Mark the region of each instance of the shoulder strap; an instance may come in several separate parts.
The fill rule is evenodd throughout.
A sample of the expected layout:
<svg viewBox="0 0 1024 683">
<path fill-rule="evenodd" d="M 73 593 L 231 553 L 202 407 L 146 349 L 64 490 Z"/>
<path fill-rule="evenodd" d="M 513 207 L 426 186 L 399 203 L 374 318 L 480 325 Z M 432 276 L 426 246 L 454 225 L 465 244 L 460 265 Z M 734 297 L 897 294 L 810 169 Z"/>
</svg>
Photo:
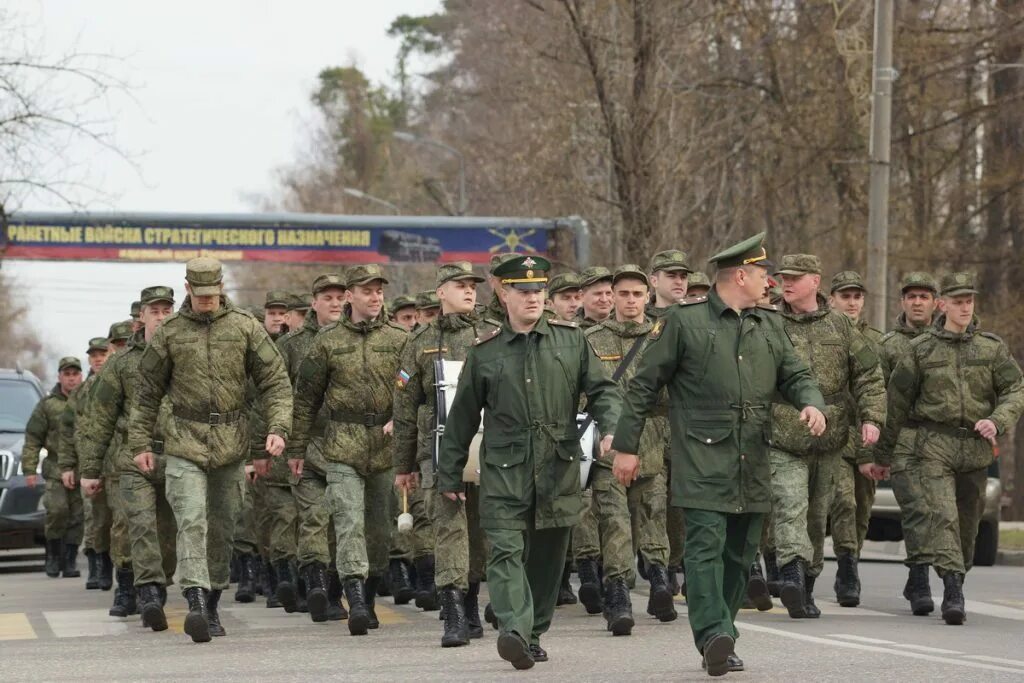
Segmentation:
<svg viewBox="0 0 1024 683">
<path fill-rule="evenodd" d="M 625 356 L 617 367 L 612 377 L 612 382 L 618 382 L 635 358 L 640 348 L 643 344 L 646 335 L 640 335 L 636 340 Z M 578 439 L 582 437 L 594 421 L 594 417 L 588 413 L 587 417 L 578 430 Z"/>
</svg>

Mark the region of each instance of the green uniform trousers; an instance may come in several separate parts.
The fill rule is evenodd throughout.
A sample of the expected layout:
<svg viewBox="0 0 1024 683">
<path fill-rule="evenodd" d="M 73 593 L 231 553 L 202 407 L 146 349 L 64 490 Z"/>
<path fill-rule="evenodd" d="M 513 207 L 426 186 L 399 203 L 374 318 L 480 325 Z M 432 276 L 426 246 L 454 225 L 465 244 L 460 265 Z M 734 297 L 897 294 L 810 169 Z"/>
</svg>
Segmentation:
<svg viewBox="0 0 1024 683">
<path fill-rule="evenodd" d="M 223 590 L 229 587 L 232 536 L 243 493 L 245 477 L 243 463 L 204 470 L 193 462 L 167 454 L 166 477 L 166 496 L 174 513 L 177 529 L 177 561 L 176 576 L 182 590 L 192 587 Z"/>
<path fill-rule="evenodd" d="M 243 495 L 235 522 L 233 538 L 233 549 L 235 553 L 240 554 L 258 555 L 259 552 L 256 539 L 254 509 L 254 485 L 247 477 L 243 485 Z"/>
<path fill-rule="evenodd" d="M 559 527 L 540 530 L 534 529 L 531 522 L 527 530 L 485 529 L 490 548 L 490 555 L 487 567 L 487 582 L 491 605 L 502 631 L 514 632 L 531 644 L 539 644 L 540 638 L 549 628 L 555 608 L 564 566 L 564 558 L 571 534 L 571 527 Z"/>
<path fill-rule="evenodd" d="M 394 476 L 392 470 L 366 475 L 362 475 L 349 465 L 330 461 L 326 466 L 326 500 L 334 525 L 336 537 L 336 566 L 342 580 L 353 578 L 365 579 L 369 576 L 383 576 L 387 571 L 392 531 L 395 521 L 392 508 Z"/>
<path fill-rule="evenodd" d="M 124 508 L 120 483 L 120 472 L 104 475 L 104 487 L 107 492 L 107 500 L 112 514 L 110 553 L 113 565 L 120 568 L 131 568 L 131 545 L 127 518 Z"/>
<path fill-rule="evenodd" d="M 44 479 L 43 503 L 45 511 L 44 529 L 45 537 L 52 540 L 59 539 L 74 545 L 80 545 L 82 541 L 84 532 L 84 520 L 82 496 L 80 489 L 69 490 L 64 487 L 62 481 L 58 479 Z"/>
<path fill-rule="evenodd" d="M 427 492 L 422 486 L 413 490 L 408 496 L 408 510 L 413 518 L 413 528 L 410 532 L 402 534 L 394 533 L 392 537 L 392 545 L 389 555 L 390 559 L 401 559 L 409 561 L 434 553 L 435 538 L 432 520 L 428 510 Z M 402 494 L 398 489 L 394 489 L 393 506 L 396 516 L 402 511 Z"/>
<path fill-rule="evenodd" d="M 466 501 L 451 501 L 433 487 L 433 482 L 427 477 L 430 488 L 425 488 L 427 507 L 432 521 L 435 543 L 431 550 L 435 556 L 435 583 L 439 588 L 456 587 L 465 591 L 469 589 L 469 583 L 482 581 L 486 577 L 488 550 L 486 537 L 480 526 L 479 501 L 479 485 L 466 484 Z"/>
<path fill-rule="evenodd" d="M 297 550 L 296 542 L 297 508 L 291 485 L 266 484 L 264 494 L 266 506 L 266 525 L 268 529 L 269 545 L 269 556 L 271 561 L 290 560 L 295 559 Z"/>
<path fill-rule="evenodd" d="M 667 490 L 663 474 L 636 479 L 627 490 L 614 476 L 610 467 L 597 467 L 593 477 L 593 510 L 598 522 L 605 580 L 622 579 L 630 586 L 635 585 L 636 553 L 638 549 L 647 565 L 656 564 L 666 568 L 668 559 L 668 540 L 666 528 L 667 508 Z"/>
<path fill-rule="evenodd" d="M 262 478 L 257 478 L 253 485 L 253 521 L 257 546 L 259 554 L 266 559 L 270 559 L 271 516 L 268 498 L 268 485 Z"/>
<path fill-rule="evenodd" d="M 844 552 L 858 558 L 867 534 L 872 506 L 875 498 L 876 482 L 860 474 L 856 462 L 841 458 L 837 463 L 834 494 L 830 512 L 833 545 L 836 552 Z"/>
<path fill-rule="evenodd" d="M 685 573 L 686 577 L 688 616 L 696 647 L 701 653 L 705 643 L 711 636 L 722 633 L 738 639 L 735 618 L 743 603 L 750 569 L 760 541 L 764 515 L 759 513 L 733 514 L 690 508 L 686 508 L 686 530 Z"/>
<path fill-rule="evenodd" d="M 822 572 L 824 557 L 824 540 L 826 535 L 827 519 L 832 499 L 839 452 L 817 455 L 798 455 L 771 448 L 769 455 L 771 469 L 772 513 L 778 566 L 782 567 L 795 559 L 801 559 L 807 564 L 807 576 L 816 577 Z"/>
<path fill-rule="evenodd" d="M 893 450 L 890 476 L 890 480 L 894 495 L 900 508 L 901 523 L 906 553 L 905 565 L 932 564 L 934 560 L 933 540 L 930 536 L 930 514 L 921 481 L 920 460 L 914 455 L 917 433 L 917 429 L 902 429 Z"/>
<path fill-rule="evenodd" d="M 686 532 L 685 527 L 685 509 L 680 507 L 667 506 L 666 530 L 669 546 L 668 562 L 670 567 L 682 567 L 684 554 Z M 666 459 L 663 474 L 665 483 L 667 500 L 670 500 L 671 492 L 671 461 Z"/>
<path fill-rule="evenodd" d="M 593 509 L 593 490 L 589 488 L 583 491 L 584 510 L 580 522 L 573 528 L 572 537 L 572 553 L 577 562 L 581 560 L 599 560 L 601 551 L 598 521 Z"/>
<path fill-rule="evenodd" d="M 111 539 L 112 513 L 108 503 L 106 490 L 102 489 L 93 498 L 83 494 L 84 528 L 83 549 L 91 549 L 98 553 L 109 552 Z"/>
<path fill-rule="evenodd" d="M 171 584 L 176 565 L 176 538 L 177 530 L 174 515 L 166 496 L 163 472 L 150 477 L 134 471 L 124 471 L 120 477 L 120 494 L 126 517 L 130 542 L 131 558 L 136 586 L 151 583 L 167 586 Z"/>
</svg>

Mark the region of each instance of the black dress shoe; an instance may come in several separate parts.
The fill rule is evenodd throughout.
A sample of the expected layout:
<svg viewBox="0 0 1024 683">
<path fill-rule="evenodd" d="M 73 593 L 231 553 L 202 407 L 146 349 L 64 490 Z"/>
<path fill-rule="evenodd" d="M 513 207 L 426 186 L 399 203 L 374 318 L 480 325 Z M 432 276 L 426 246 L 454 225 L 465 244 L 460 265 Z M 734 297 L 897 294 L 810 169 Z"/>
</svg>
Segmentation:
<svg viewBox="0 0 1024 683">
<path fill-rule="evenodd" d="M 703 666 L 710 676 L 720 676 L 729 672 L 729 656 L 733 653 L 735 642 L 733 638 L 727 634 L 719 633 L 712 636 L 706 641 L 703 651 L 704 659 Z"/>
<path fill-rule="evenodd" d="M 735 653 L 728 655 L 726 663 L 728 672 L 739 672 L 744 671 L 744 663 Z M 706 670 L 707 666 L 706 661 L 702 661 L 702 668 Z"/>
<path fill-rule="evenodd" d="M 529 644 L 529 651 L 535 662 L 544 662 L 548 661 L 548 653 L 538 644 Z"/>
</svg>

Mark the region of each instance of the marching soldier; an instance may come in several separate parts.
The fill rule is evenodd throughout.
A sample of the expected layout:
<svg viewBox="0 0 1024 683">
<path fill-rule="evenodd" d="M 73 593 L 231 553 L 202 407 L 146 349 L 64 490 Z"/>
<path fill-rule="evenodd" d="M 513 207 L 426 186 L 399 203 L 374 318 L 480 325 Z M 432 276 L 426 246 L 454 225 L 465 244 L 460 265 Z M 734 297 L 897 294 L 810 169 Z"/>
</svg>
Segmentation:
<svg viewBox="0 0 1024 683">
<path fill-rule="evenodd" d="M 135 301 L 131 303 L 130 312 L 130 317 L 133 323 L 133 334 L 143 328 L 140 319 L 141 305 L 141 301 Z"/>
<path fill-rule="evenodd" d="M 408 331 L 412 331 L 416 324 L 416 298 L 405 295 L 401 295 L 392 300 L 391 304 L 388 308 L 391 321 L 404 328 Z"/>
<path fill-rule="evenodd" d="M 587 268 L 580 274 L 581 296 L 581 307 L 577 314 L 577 321 L 582 329 L 586 329 L 606 320 L 611 314 L 614 303 L 612 291 L 612 273 L 608 268 L 601 266 Z"/>
<path fill-rule="evenodd" d="M 709 259 L 717 265 L 716 286 L 707 298 L 687 299 L 669 311 L 651 330 L 645 353 L 629 385 L 613 445 L 613 473 L 624 487 L 632 484 L 643 467 L 637 457 L 645 424 L 660 400 L 662 388 L 668 386 L 672 440 L 672 504 L 686 507 L 686 564 L 690 627 L 708 673 L 715 676 L 743 669 L 743 663 L 735 654 L 735 617 L 743 601 L 750 566 L 758 545 L 764 514 L 770 510 L 771 482 L 768 452 L 769 407 L 777 391 L 797 408 L 805 429 L 815 436 L 825 431 L 824 403 L 807 367 L 798 357 L 774 308 L 757 305 L 768 279 L 762 233 L 723 251 Z"/>
<path fill-rule="evenodd" d="M 660 318 L 677 302 L 686 296 L 688 291 L 688 278 L 692 270 L 689 265 L 687 253 L 679 250 L 667 250 L 655 254 L 651 259 L 648 270 L 654 295 L 653 299 L 647 310 L 647 314 L 653 318 Z"/>
<path fill-rule="evenodd" d="M 482 409 L 484 426 L 480 482 L 481 525 L 491 545 L 487 573 L 491 603 L 500 631 L 497 643 L 498 654 L 519 670 L 548 659 L 539 639 L 548 630 L 555 606 L 571 528 L 579 521 L 582 508 L 579 459 L 581 455 L 576 419 L 581 392 L 587 396 L 589 409 L 606 435 L 601 448 L 607 450 L 618 415 L 619 393 L 576 324 L 545 318 L 543 306 L 549 263 L 540 257 L 518 256 L 499 265 L 493 272 L 499 280 L 508 315 L 500 327 L 477 340 L 469 352 L 446 424 L 439 457 L 437 490 L 451 502 L 466 501 L 463 474 L 471 441 L 478 431 Z"/>
<path fill-rule="evenodd" d="M 287 309 L 286 325 L 287 329 L 282 331 L 285 332 L 300 329 L 303 325 L 308 314 L 311 309 L 311 305 L 309 295 L 299 293 L 299 294 L 290 294 Z"/>
<path fill-rule="evenodd" d="M 419 293 L 416 297 L 416 328 L 426 326 L 441 314 L 441 305 L 437 295 L 434 291 L 426 291 Z"/>
<path fill-rule="evenodd" d="M 110 327 L 108 332 L 109 352 L 114 353 L 125 349 L 129 341 L 135 332 L 136 322 L 131 319 L 114 323 Z"/>
<path fill-rule="evenodd" d="M 490 300 L 483 310 L 477 311 L 484 317 L 493 320 L 504 320 L 506 314 L 505 305 L 500 296 L 501 286 L 501 278 L 495 275 L 495 270 L 501 265 L 512 259 L 522 257 L 518 254 L 507 252 L 493 254 L 490 259 L 487 281 L 492 293 Z"/>
<path fill-rule="evenodd" d="M 687 296 L 704 296 L 710 291 L 711 283 L 707 275 L 700 270 L 689 273 L 687 284 Z"/>
<path fill-rule="evenodd" d="M 547 292 L 548 301 L 556 317 L 565 321 L 570 321 L 574 320 L 581 305 L 581 289 L 579 275 L 573 272 L 566 272 L 553 276 L 550 280 Z"/>
</svg>

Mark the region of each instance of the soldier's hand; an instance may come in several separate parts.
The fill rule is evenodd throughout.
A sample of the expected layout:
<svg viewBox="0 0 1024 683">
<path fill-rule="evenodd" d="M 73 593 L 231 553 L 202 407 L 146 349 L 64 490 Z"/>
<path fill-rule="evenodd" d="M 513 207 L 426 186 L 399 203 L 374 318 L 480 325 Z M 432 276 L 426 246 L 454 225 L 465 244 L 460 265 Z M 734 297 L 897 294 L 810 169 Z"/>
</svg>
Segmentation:
<svg viewBox="0 0 1024 683">
<path fill-rule="evenodd" d="M 444 492 L 443 495 L 450 500 L 454 502 L 463 501 L 463 503 L 466 499 L 466 494 L 463 492 L 454 493 L 456 492 Z"/>
<path fill-rule="evenodd" d="M 285 442 L 283 438 L 275 434 L 268 434 L 265 446 L 265 450 L 272 456 L 277 457 L 283 454 L 285 449 Z"/>
<path fill-rule="evenodd" d="M 880 435 L 880 431 L 878 427 L 871 423 L 863 423 L 861 430 L 862 442 L 865 447 L 874 445 L 878 440 Z"/>
<path fill-rule="evenodd" d="M 889 478 L 890 468 L 889 466 L 883 466 L 872 463 L 863 463 L 858 466 L 859 472 L 866 478 L 878 481 Z"/>
<path fill-rule="evenodd" d="M 101 489 L 102 491 L 102 480 L 98 479 L 81 479 L 81 485 L 83 490 L 89 497 L 93 497 L 98 494 Z"/>
<path fill-rule="evenodd" d="M 254 473 L 259 477 L 268 477 L 270 470 L 270 460 L 266 458 L 258 459 L 253 460 L 253 465 Z"/>
<path fill-rule="evenodd" d="M 419 485 L 418 478 L 418 473 L 410 473 L 408 474 L 396 474 L 395 479 L 395 487 L 401 491 L 405 491 L 410 493 L 416 489 Z"/>
<path fill-rule="evenodd" d="M 25 482 L 28 487 L 33 488 L 37 485 L 38 475 L 34 474 L 30 474 L 25 476 Z"/>
<path fill-rule="evenodd" d="M 302 475 L 304 463 L 304 459 L 288 459 L 288 465 L 290 470 L 293 476 L 298 477 Z"/>
<path fill-rule="evenodd" d="M 637 455 L 618 452 L 614 455 L 613 466 L 613 474 L 618 481 L 625 487 L 629 487 L 634 480 L 638 477 L 640 465 L 639 459 Z"/>
<path fill-rule="evenodd" d="M 604 457 L 604 455 L 612 450 L 612 443 L 614 435 L 610 434 L 603 437 L 600 443 L 600 456 Z"/>
<path fill-rule="evenodd" d="M 135 456 L 134 460 L 136 464 L 143 473 L 151 473 L 155 468 L 155 455 L 151 452 L 144 452 Z"/>
<path fill-rule="evenodd" d="M 75 475 L 74 471 L 67 471 L 62 473 L 61 478 L 63 484 L 66 489 L 70 490 L 74 490 L 76 487 Z"/>
<path fill-rule="evenodd" d="M 976 422 L 974 426 L 975 431 L 981 436 L 993 444 L 998 433 L 998 429 L 993 421 L 988 419 L 983 419 Z"/>
<path fill-rule="evenodd" d="M 807 425 L 812 435 L 816 437 L 822 435 L 826 428 L 826 419 L 823 413 L 813 406 L 807 406 L 800 412 L 800 420 Z"/>
<path fill-rule="evenodd" d="M 383 433 L 387 436 L 393 435 L 394 429 L 394 425 L 393 420 L 389 420 L 383 427 Z"/>
</svg>

